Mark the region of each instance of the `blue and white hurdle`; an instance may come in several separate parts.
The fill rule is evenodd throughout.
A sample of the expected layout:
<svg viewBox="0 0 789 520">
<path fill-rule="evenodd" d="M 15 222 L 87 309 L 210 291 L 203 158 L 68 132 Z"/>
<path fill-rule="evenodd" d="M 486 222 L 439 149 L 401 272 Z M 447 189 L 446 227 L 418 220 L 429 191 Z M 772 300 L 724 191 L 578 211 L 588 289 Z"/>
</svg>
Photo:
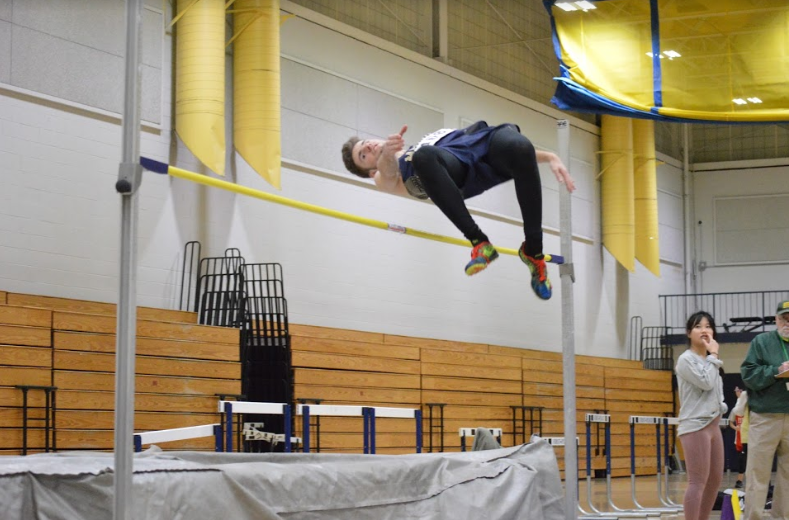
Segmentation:
<svg viewBox="0 0 789 520">
<path fill-rule="evenodd" d="M 639 510 L 656 510 L 668 514 L 677 514 L 682 510 L 682 506 L 674 503 L 667 499 L 668 479 L 669 442 L 668 438 L 669 424 L 677 424 L 669 422 L 676 419 L 658 416 L 629 416 L 630 434 L 631 497 L 631 499 Z M 656 468 L 657 496 L 660 502 L 665 507 L 645 507 L 640 504 L 637 499 L 636 485 L 635 426 L 649 424 L 655 425 L 656 437 Z M 661 455 L 661 426 L 665 426 L 665 459 Z M 662 482 L 665 478 L 666 497 L 662 491 Z M 665 476 L 661 469 L 662 464 L 666 469 Z"/>
<path fill-rule="evenodd" d="M 298 404 L 296 414 L 302 416 L 303 432 L 303 451 L 307 454 L 310 450 L 310 416 L 363 417 L 363 454 L 376 454 L 376 418 L 390 418 L 411 419 L 415 420 L 416 453 L 421 453 L 423 440 L 422 429 L 422 409 L 352 405 L 342 405 Z"/>
<path fill-rule="evenodd" d="M 145 432 L 133 435 L 134 451 L 141 452 L 144 445 L 158 444 L 168 442 L 213 436 L 215 439 L 215 451 L 222 452 L 222 437 L 220 424 L 203 425 Z"/>
<path fill-rule="evenodd" d="M 284 434 L 285 452 L 292 452 L 292 441 L 291 406 L 287 404 L 279 403 L 251 402 L 247 401 L 228 401 L 220 400 L 218 404 L 218 410 L 223 416 L 223 421 L 225 437 L 225 451 L 229 452 L 233 452 L 233 414 L 253 414 L 284 415 L 284 420 L 285 430 Z"/>
<path fill-rule="evenodd" d="M 578 517 L 578 520 L 617 520 L 618 516 L 609 515 L 601 513 L 590 513 L 584 510 L 579 502 L 576 502 L 576 507 L 582 516 Z M 541 439 L 546 441 L 553 447 L 564 447 L 566 444 L 565 437 L 534 437 L 533 435 L 532 439 Z M 576 486 L 576 497 L 579 497 L 579 481 L 576 474 L 575 479 Z M 579 444 L 579 440 L 576 436 L 576 457 L 577 459 L 578 452 L 577 448 Z M 570 479 L 565 471 L 565 484 L 566 486 Z"/>
<path fill-rule="evenodd" d="M 586 470 L 587 492 L 587 501 L 590 508 L 594 514 L 611 515 L 621 518 L 635 518 L 658 517 L 663 513 L 668 511 L 663 511 L 644 509 L 627 509 L 618 507 L 613 501 L 611 491 L 611 451 L 610 426 L 611 416 L 608 414 L 586 414 L 585 418 L 586 430 L 586 455 L 587 465 Z M 602 511 L 596 508 L 593 502 L 592 497 L 591 458 L 591 423 L 604 424 L 606 467 L 606 480 L 607 502 L 612 511 Z"/>
</svg>

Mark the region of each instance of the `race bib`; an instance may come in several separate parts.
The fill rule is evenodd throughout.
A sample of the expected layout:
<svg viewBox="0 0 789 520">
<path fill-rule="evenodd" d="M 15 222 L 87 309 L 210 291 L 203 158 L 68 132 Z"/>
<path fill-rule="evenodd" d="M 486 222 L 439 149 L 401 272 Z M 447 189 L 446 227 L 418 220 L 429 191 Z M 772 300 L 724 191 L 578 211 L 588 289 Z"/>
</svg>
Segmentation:
<svg viewBox="0 0 789 520">
<path fill-rule="evenodd" d="M 413 154 L 420 148 L 427 145 L 430 146 L 434 145 L 441 139 L 456 129 L 440 129 L 424 136 L 419 142 L 408 150 L 405 155 L 405 161 L 411 162 Z"/>
</svg>

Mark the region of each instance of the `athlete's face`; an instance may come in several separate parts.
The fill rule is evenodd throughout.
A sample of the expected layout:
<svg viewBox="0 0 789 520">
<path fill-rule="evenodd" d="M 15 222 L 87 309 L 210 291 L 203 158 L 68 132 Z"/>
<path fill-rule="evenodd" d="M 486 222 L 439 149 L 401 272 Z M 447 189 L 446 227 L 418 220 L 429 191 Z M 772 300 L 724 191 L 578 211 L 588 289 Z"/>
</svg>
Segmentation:
<svg viewBox="0 0 789 520">
<path fill-rule="evenodd" d="M 361 169 L 374 172 L 377 168 L 377 162 L 383 148 L 384 141 L 377 139 L 368 139 L 357 142 L 354 146 L 352 152 L 352 156 L 355 164 Z"/>
</svg>

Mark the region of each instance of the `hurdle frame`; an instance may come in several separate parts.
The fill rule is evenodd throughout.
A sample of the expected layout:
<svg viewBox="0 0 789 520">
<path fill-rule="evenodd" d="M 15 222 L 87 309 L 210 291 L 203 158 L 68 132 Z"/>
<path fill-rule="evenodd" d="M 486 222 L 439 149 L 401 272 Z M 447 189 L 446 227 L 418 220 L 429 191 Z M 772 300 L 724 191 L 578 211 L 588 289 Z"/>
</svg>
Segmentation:
<svg viewBox="0 0 789 520">
<path fill-rule="evenodd" d="M 291 405 L 282 403 L 273 403 L 246 401 L 226 401 L 220 400 L 218 404 L 218 410 L 223 416 L 223 422 L 225 438 L 225 452 L 233 452 L 233 414 L 257 414 L 284 415 L 285 433 L 284 431 L 285 452 L 291 452 L 292 446 L 292 424 Z"/>
<path fill-rule="evenodd" d="M 212 424 L 143 432 L 133 435 L 134 452 L 138 453 L 142 451 L 142 446 L 153 444 L 213 436 L 215 439 L 215 452 L 223 452 L 222 437 L 222 429 L 219 423 Z"/>
<path fill-rule="evenodd" d="M 628 420 L 630 428 L 631 476 L 631 499 L 638 510 L 656 510 L 671 514 L 680 512 L 683 508 L 675 503 L 664 500 L 661 488 L 661 480 L 663 477 L 661 473 L 661 425 L 667 422 L 667 418 L 658 416 L 630 416 Z M 637 501 L 636 480 L 635 455 L 635 426 L 639 424 L 654 424 L 656 428 L 656 446 L 657 468 L 656 481 L 657 479 L 657 495 L 660 502 L 665 507 L 649 508 L 645 507 Z M 666 480 L 666 489 L 669 484 Z"/>
<path fill-rule="evenodd" d="M 461 442 L 461 452 L 467 452 L 466 439 L 468 437 L 476 437 L 476 431 L 481 428 L 471 427 L 461 427 L 458 432 Z M 503 429 L 495 427 L 481 427 L 486 429 L 496 438 L 497 442 L 501 445 L 502 440 L 503 436 Z"/>
<path fill-rule="evenodd" d="M 583 509 L 579 501 L 575 501 L 577 502 L 571 506 L 571 512 L 578 511 L 583 516 L 576 517 L 574 513 L 573 518 L 580 520 L 617 520 L 618 517 L 614 516 L 610 516 L 600 513 L 589 513 Z M 541 437 L 537 436 L 536 439 L 544 440 L 553 447 L 562 447 L 566 450 L 566 444 L 565 437 Z M 575 492 L 576 498 L 579 494 L 579 480 L 576 473 L 575 480 Z M 567 469 L 565 466 L 565 493 L 568 486 L 568 476 Z M 576 438 L 576 448 L 575 452 L 577 455 L 578 451 L 577 448 L 580 442 L 577 436 Z M 534 435 L 531 439 L 535 439 Z"/>
<path fill-rule="evenodd" d="M 611 491 L 611 449 L 610 428 L 611 418 L 610 414 L 592 414 L 588 413 L 585 415 L 586 435 L 586 461 L 587 501 L 588 505 L 594 514 L 610 514 L 620 518 L 636 518 L 659 517 L 662 512 L 651 510 L 630 510 L 619 508 L 613 503 Z M 594 504 L 592 498 L 591 455 L 591 423 L 604 424 L 604 445 L 606 461 L 606 496 L 608 504 L 614 511 L 600 511 Z"/>
<path fill-rule="evenodd" d="M 385 418 L 415 419 L 416 453 L 422 453 L 423 443 L 422 420 L 422 409 L 391 407 L 382 407 L 358 405 L 346 405 L 298 404 L 296 408 L 296 415 L 302 415 L 302 447 L 304 453 L 309 453 L 311 448 L 310 421 L 312 416 L 362 417 L 363 423 L 363 454 L 376 454 L 376 418 Z"/>
</svg>

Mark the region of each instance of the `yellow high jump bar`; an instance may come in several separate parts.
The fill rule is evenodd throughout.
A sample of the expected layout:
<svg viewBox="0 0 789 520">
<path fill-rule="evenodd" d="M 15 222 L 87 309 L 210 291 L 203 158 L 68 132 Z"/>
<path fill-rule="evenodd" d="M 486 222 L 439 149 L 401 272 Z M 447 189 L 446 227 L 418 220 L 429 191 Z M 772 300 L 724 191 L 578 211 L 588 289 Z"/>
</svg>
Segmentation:
<svg viewBox="0 0 789 520">
<path fill-rule="evenodd" d="M 355 215 L 291 199 L 229 182 L 179 168 L 152 159 L 141 157 L 141 165 L 144 169 L 161 174 L 167 174 L 171 176 L 255 198 L 338 219 L 425 239 L 468 247 L 472 247 L 471 243 L 467 240 L 440 235 Z M 562 256 L 545 254 L 544 258 L 546 262 L 561 264 L 565 261 Z M 496 246 L 498 252 L 509 255 L 518 256 L 518 250 Z"/>
</svg>

